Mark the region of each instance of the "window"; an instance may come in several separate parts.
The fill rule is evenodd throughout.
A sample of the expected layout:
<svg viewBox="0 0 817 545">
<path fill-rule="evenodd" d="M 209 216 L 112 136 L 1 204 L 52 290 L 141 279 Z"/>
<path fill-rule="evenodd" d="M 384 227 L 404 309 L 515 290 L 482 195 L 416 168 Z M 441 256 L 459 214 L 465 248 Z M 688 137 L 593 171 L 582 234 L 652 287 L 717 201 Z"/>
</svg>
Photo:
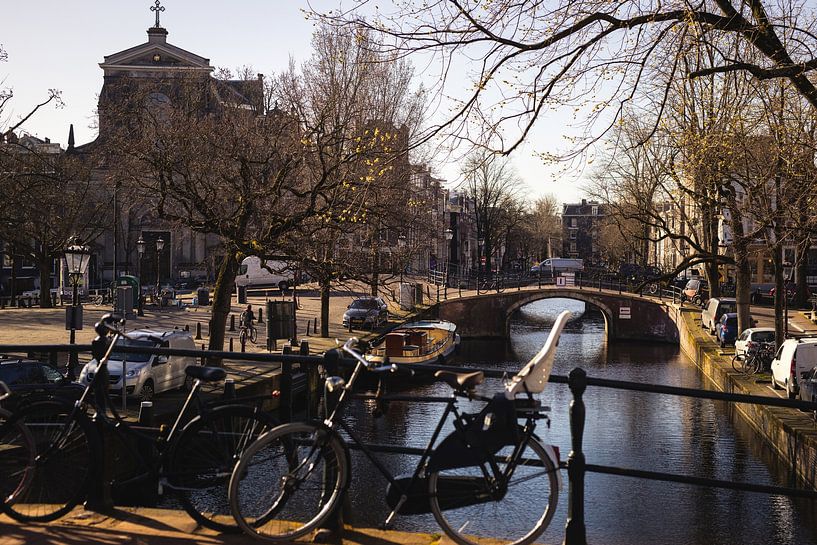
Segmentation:
<svg viewBox="0 0 817 545">
<path fill-rule="evenodd" d="M 577 237 L 577 231 L 570 231 L 569 238 L 573 240 L 575 240 Z"/>
<path fill-rule="evenodd" d="M 570 227 L 577 227 L 577 219 L 575 218 L 570 218 Z"/>
<path fill-rule="evenodd" d="M 591 211 L 592 215 L 596 216 L 598 215 L 599 207 L 595 205 L 593 207 L 592 205 Z"/>
<path fill-rule="evenodd" d="M 570 252 L 575 253 L 577 252 L 577 245 L 575 242 L 571 242 L 570 245 Z"/>
</svg>

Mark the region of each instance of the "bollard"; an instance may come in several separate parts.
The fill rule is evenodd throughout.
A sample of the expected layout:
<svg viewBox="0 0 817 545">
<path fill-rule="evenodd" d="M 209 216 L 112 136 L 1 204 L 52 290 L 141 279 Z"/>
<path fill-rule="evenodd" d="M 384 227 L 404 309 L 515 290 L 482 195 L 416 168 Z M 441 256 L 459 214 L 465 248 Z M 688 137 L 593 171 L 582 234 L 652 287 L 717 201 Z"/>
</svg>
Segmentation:
<svg viewBox="0 0 817 545">
<path fill-rule="evenodd" d="M 189 332 L 190 330 L 189 324 L 185 324 L 184 332 L 185 330 L 185 332 Z"/>
<path fill-rule="evenodd" d="M 198 322 L 196 324 L 196 331 L 195 340 L 200 340 L 202 339 L 201 332 L 201 324 L 202 323 Z"/>
<path fill-rule="evenodd" d="M 258 312 L 258 316 L 257 323 L 263 323 L 263 307 L 259 307 Z"/>
<path fill-rule="evenodd" d="M 230 378 L 225 379 L 223 395 L 222 396 L 223 399 L 228 400 L 235 399 L 236 395 L 235 388 L 235 380 Z"/>
<path fill-rule="evenodd" d="M 205 356 L 201 356 L 200 366 L 205 366 L 206 364 L 206 360 Z M 205 346 L 202 342 L 201 349 L 203 351 L 205 350 Z"/>
<path fill-rule="evenodd" d="M 318 322 L 317 321 L 317 317 L 315 317 L 314 320 L 313 327 L 313 331 L 316 335 L 318 334 L 317 329 Z"/>
<path fill-rule="evenodd" d="M 151 401 L 142 401 L 140 405 L 138 420 L 139 425 L 149 427 L 154 425 L 153 403 Z"/>
<path fill-rule="evenodd" d="M 230 332 L 234 332 L 235 330 L 235 316 L 236 315 L 232 314 L 230 316 L 230 323 L 229 330 Z"/>
<path fill-rule="evenodd" d="M 311 321 L 307 321 L 306 336 L 310 336 L 310 333 Z"/>
<path fill-rule="evenodd" d="M 234 351 L 234 339 L 235 338 L 231 337 L 229 339 L 229 351 L 232 352 Z"/>
<path fill-rule="evenodd" d="M 585 458 L 582 448 L 583 437 L 585 422 L 585 407 L 582 397 L 587 385 L 586 372 L 580 368 L 574 368 L 569 374 L 568 385 L 574 397 L 570 404 L 569 413 L 571 436 L 571 450 L 568 457 L 567 468 L 569 480 L 567 522 L 565 528 L 565 536 L 564 545 L 586 545 L 586 531 L 584 517 L 584 496 Z"/>
</svg>

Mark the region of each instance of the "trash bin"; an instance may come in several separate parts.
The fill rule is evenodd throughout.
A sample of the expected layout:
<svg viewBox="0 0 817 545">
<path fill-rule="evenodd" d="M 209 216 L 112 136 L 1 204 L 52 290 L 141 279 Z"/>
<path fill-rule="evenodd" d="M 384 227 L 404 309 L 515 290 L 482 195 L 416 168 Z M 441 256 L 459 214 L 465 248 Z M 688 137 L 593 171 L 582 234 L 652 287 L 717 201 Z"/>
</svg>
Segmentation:
<svg viewBox="0 0 817 545">
<path fill-rule="evenodd" d="M 209 290 L 206 288 L 200 288 L 196 290 L 197 304 L 201 306 L 206 306 L 210 304 L 209 297 Z M 246 295 L 245 298 L 246 300 Z"/>
<path fill-rule="evenodd" d="M 267 335 L 269 339 L 288 339 L 293 337 L 293 329 L 294 303 L 291 301 L 268 301 L 266 310 L 267 314 Z"/>
<path fill-rule="evenodd" d="M 127 317 L 133 315 L 133 291 L 131 286 L 121 286 L 116 286 L 115 313 Z"/>
<path fill-rule="evenodd" d="M 236 286 L 237 292 L 237 302 L 239 305 L 247 303 L 247 290 L 246 286 Z"/>
<path fill-rule="evenodd" d="M 399 297 L 399 305 L 402 310 L 413 310 L 415 306 L 414 301 L 415 290 L 412 284 L 404 282 L 400 284 Z"/>
</svg>

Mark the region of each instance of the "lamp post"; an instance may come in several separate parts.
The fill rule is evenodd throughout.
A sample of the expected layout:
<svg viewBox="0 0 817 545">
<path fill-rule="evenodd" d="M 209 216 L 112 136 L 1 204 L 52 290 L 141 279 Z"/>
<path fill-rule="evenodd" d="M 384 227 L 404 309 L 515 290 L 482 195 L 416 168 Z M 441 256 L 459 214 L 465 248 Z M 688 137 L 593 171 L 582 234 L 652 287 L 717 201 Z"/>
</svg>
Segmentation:
<svg viewBox="0 0 817 545">
<path fill-rule="evenodd" d="M 157 260 L 156 265 L 156 293 L 157 299 L 160 295 L 160 258 L 165 242 L 160 236 L 156 241 Z"/>
<path fill-rule="evenodd" d="M 477 240 L 478 244 L 478 280 L 481 279 L 483 270 L 482 255 L 484 242 L 485 242 L 483 237 L 479 236 Z"/>
<path fill-rule="evenodd" d="M 69 277 L 73 287 L 72 298 L 72 306 L 66 309 L 67 317 L 67 326 L 70 330 L 69 344 L 75 344 L 75 331 L 82 328 L 82 308 L 79 302 L 78 286 L 86 271 L 90 260 L 90 253 L 89 249 L 74 242 L 65 251 L 64 257 Z M 76 351 L 71 351 L 69 356 L 68 377 L 70 381 L 76 380 L 76 371 L 78 364 L 78 355 Z"/>
<path fill-rule="evenodd" d="M 449 281 L 450 268 L 451 248 L 451 241 L 454 235 L 452 228 L 447 228 L 444 232 L 446 243 L 446 260 L 444 280 L 444 284 L 445 298 L 447 301 L 447 289 Z"/>
<path fill-rule="evenodd" d="M 139 287 L 137 295 L 137 316 L 144 316 L 142 300 L 142 283 L 141 276 L 142 260 L 145 250 L 146 243 L 145 242 L 141 235 L 140 236 L 136 243 L 138 257 L 137 266 L 137 276 L 139 281 L 138 285 Z"/>
</svg>

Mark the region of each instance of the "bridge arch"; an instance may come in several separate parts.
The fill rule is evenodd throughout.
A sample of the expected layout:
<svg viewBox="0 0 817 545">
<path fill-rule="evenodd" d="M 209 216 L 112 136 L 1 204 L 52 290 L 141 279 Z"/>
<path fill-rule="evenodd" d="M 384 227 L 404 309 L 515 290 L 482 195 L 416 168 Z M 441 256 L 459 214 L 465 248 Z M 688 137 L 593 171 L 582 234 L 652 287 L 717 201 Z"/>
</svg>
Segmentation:
<svg viewBox="0 0 817 545">
<path fill-rule="evenodd" d="M 605 320 L 606 337 L 609 341 L 622 340 L 645 340 L 678 343 L 680 338 L 676 322 L 669 316 L 678 310 L 667 302 L 634 294 L 574 287 L 549 286 L 537 289 L 526 289 L 502 293 L 470 296 L 440 302 L 437 309 L 438 317 L 457 323 L 460 334 L 466 337 L 493 337 L 508 338 L 512 312 L 525 305 L 542 299 L 555 298 L 565 298 L 581 301 L 599 308 Z"/>
<path fill-rule="evenodd" d="M 511 303 L 506 309 L 505 324 L 505 336 L 509 336 L 510 332 L 510 324 L 511 318 L 515 312 L 524 306 L 540 300 L 561 298 L 566 299 L 578 300 L 595 307 L 600 311 L 604 318 L 606 339 L 615 339 L 616 335 L 614 315 L 613 309 L 608 305 L 590 297 L 585 296 L 586 293 L 565 295 L 558 295 L 548 292 L 542 293 L 540 289 L 538 291 Z"/>
</svg>

